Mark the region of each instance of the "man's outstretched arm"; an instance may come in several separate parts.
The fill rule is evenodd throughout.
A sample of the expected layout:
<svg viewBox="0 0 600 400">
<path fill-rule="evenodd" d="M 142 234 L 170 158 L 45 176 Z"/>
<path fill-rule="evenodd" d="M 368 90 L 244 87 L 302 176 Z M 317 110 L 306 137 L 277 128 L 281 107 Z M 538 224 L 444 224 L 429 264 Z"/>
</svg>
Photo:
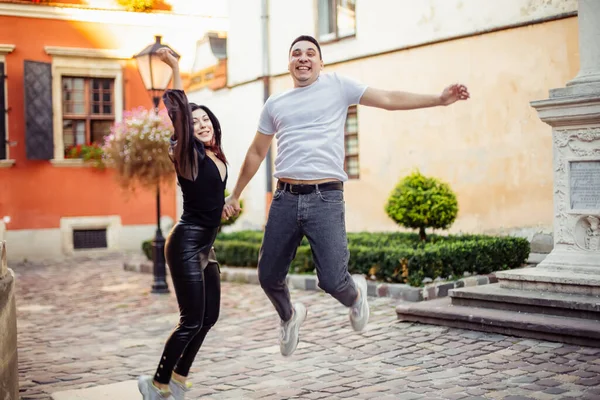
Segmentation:
<svg viewBox="0 0 600 400">
<path fill-rule="evenodd" d="M 367 106 L 379 108 L 392 111 L 397 110 L 408 110 L 431 107 L 449 105 L 459 100 L 465 100 L 471 97 L 465 85 L 453 84 L 444 89 L 442 93 L 438 95 L 432 95 L 420 94 L 398 91 L 391 91 L 372 88 L 370 87 L 366 89 L 361 99 L 359 104 Z"/>
<path fill-rule="evenodd" d="M 239 212 L 239 199 L 243 191 L 249 182 L 254 176 L 265 158 L 274 135 L 268 135 L 257 132 L 253 141 L 248 150 L 240 171 L 238 179 L 232 193 L 226 201 L 224 212 L 224 216 L 229 217 Z"/>
</svg>

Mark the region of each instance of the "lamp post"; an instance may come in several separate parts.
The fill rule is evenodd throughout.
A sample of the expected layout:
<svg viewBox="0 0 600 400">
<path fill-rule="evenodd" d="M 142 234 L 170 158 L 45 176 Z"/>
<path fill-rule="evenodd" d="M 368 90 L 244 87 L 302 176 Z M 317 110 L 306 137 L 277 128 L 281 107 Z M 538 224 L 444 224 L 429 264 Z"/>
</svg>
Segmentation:
<svg viewBox="0 0 600 400">
<path fill-rule="evenodd" d="M 161 43 L 161 36 L 155 36 L 155 43 L 148 46 L 133 57 L 136 61 L 138 70 L 146 89 L 152 98 L 155 112 L 157 112 L 162 94 L 166 89 L 172 77 L 172 72 L 171 68 L 160 60 L 157 54 L 157 50 L 164 47 L 169 48 L 179 59 L 179 55 L 174 52 L 170 47 Z M 166 279 L 166 272 L 164 250 L 165 240 L 162 234 L 160 223 L 160 184 L 157 182 L 156 195 L 156 206 L 157 228 L 155 236 L 152 242 L 153 272 L 154 281 L 152 287 L 152 293 L 168 293 L 169 291 Z"/>
</svg>

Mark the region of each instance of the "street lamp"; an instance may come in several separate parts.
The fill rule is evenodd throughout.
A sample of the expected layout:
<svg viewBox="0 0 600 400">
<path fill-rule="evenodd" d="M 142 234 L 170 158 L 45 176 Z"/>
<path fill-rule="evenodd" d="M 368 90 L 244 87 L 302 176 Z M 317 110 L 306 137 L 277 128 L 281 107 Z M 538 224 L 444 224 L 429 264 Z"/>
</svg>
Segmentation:
<svg viewBox="0 0 600 400">
<path fill-rule="evenodd" d="M 166 89 L 172 77 L 172 72 L 171 68 L 160 60 L 157 54 L 157 50 L 164 47 L 169 48 L 179 59 L 179 55 L 173 51 L 170 47 L 161 43 L 161 36 L 155 36 L 155 42 L 144 49 L 133 57 L 136 61 L 138 70 L 146 89 L 149 93 L 153 101 L 154 111 L 158 112 L 159 103 L 163 93 Z M 155 237 L 152 242 L 153 271 L 154 281 L 152 287 L 152 293 L 168 293 L 169 291 L 166 279 L 166 274 L 164 250 L 165 240 L 162 234 L 160 223 L 160 184 L 157 183 L 156 199 L 157 227 Z"/>
<path fill-rule="evenodd" d="M 143 82 L 146 88 L 153 100 L 155 110 L 157 110 L 162 94 L 166 89 L 172 77 L 172 71 L 171 67 L 164 63 L 158 58 L 157 51 L 161 48 L 165 47 L 171 50 L 177 59 L 181 57 L 168 46 L 161 43 L 162 37 L 157 35 L 153 44 L 149 45 L 139 53 L 132 57 L 137 61 L 137 67 Z"/>
</svg>

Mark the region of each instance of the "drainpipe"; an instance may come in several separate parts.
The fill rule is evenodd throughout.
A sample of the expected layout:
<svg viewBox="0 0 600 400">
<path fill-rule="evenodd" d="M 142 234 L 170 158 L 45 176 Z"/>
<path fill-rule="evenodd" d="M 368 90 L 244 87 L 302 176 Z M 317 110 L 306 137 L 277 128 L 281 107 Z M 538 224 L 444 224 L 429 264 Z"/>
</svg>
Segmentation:
<svg viewBox="0 0 600 400">
<path fill-rule="evenodd" d="M 270 68 L 269 27 L 269 0 L 261 0 L 261 9 L 262 39 L 262 60 L 263 100 L 263 104 L 266 102 L 270 94 Z M 267 216 L 271 202 L 273 193 L 272 176 L 272 149 L 270 146 L 266 156 L 266 214 Z"/>
</svg>

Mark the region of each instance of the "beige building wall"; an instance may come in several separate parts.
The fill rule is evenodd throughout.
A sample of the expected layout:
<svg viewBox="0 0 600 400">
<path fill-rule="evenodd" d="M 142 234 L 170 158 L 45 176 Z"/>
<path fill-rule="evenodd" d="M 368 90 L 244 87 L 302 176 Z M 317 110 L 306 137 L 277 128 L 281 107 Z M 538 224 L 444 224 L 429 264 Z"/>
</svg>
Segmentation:
<svg viewBox="0 0 600 400">
<path fill-rule="evenodd" d="M 360 179 L 349 181 L 346 187 L 347 227 L 349 231 L 373 231 L 398 229 L 384 212 L 384 204 L 398 180 L 418 167 L 424 174 L 447 181 L 458 195 L 460 214 L 451 231 L 475 232 L 538 230 L 552 231 L 552 155 L 551 128 L 540 121 L 529 101 L 548 97 L 548 89 L 564 86 L 578 71 L 577 17 L 564 19 L 433 44 L 337 64 L 325 68 L 326 72 L 338 72 L 374 87 L 436 94 L 449 84 L 460 81 L 468 86 L 471 94 L 470 101 L 443 108 L 390 112 L 361 106 L 358 111 L 360 160 Z M 273 78 L 272 93 L 278 93 L 292 86 L 289 75 Z"/>
</svg>

